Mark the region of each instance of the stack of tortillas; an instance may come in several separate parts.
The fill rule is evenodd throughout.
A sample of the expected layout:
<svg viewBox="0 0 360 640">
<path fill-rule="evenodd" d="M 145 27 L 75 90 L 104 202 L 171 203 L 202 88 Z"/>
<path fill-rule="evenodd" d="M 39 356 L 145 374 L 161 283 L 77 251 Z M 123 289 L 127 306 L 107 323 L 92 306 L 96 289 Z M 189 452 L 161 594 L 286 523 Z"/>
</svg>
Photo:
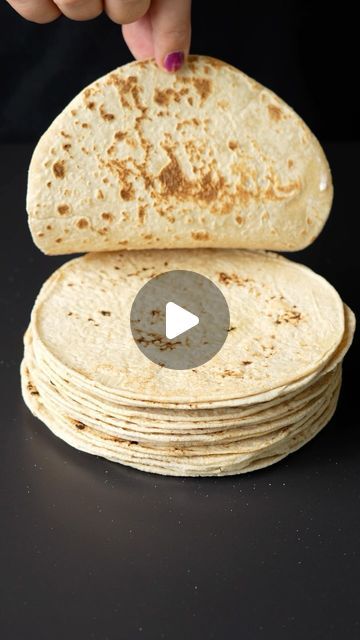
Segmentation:
<svg viewBox="0 0 360 640">
<path fill-rule="evenodd" d="M 229 65 L 206 57 L 191 57 L 186 67 L 175 76 L 159 71 L 153 61 L 134 62 L 100 79 L 75 98 L 39 141 L 30 166 L 28 200 L 30 227 L 36 244 L 48 254 L 93 251 L 64 265 L 45 283 L 35 303 L 25 341 L 25 354 L 21 369 L 23 397 L 31 410 L 57 435 L 74 447 L 142 470 L 171 475 L 190 476 L 231 475 L 271 465 L 307 442 L 327 424 L 336 408 L 340 388 L 342 360 L 352 341 L 355 317 L 330 284 L 307 268 L 263 249 L 296 250 L 308 245 L 319 233 L 329 213 L 332 197 L 331 174 L 318 142 L 297 115 L 275 95 Z M 188 270 L 208 277 L 223 292 L 230 310 L 230 326 L 224 346 L 210 361 L 194 369 L 174 370 L 152 363 L 139 349 L 130 331 L 130 310 L 136 294 L 149 279 L 171 270 Z"/>
</svg>

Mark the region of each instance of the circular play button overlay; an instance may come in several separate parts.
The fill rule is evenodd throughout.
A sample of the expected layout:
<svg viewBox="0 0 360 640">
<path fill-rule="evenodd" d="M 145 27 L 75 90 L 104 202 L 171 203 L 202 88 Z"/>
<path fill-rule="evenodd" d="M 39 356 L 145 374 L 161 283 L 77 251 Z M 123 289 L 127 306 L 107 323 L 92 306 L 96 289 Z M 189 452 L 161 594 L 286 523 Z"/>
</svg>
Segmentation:
<svg viewBox="0 0 360 640">
<path fill-rule="evenodd" d="M 183 270 L 173 270 L 159 275 L 151 279 L 140 289 L 135 298 L 131 309 L 130 318 L 131 331 L 136 344 L 142 353 L 157 365 L 175 370 L 193 369 L 204 364 L 214 357 L 224 344 L 229 330 L 230 318 L 228 306 L 224 296 L 217 286 L 209 279 L 195 272 Z"/>
</svg>

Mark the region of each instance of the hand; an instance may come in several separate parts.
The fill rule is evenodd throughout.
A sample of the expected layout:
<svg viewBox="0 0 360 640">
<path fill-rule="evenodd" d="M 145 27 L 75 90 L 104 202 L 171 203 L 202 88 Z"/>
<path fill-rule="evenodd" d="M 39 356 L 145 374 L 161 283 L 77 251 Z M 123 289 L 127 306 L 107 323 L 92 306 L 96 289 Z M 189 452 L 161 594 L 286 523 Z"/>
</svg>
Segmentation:
<svg viewBox="0 0 360 640">
<path fill-rule="evenodd" d="M 62 14 L 74 20 L 88 20 L 96 17 L 104 11 L 116 24 L 121 24 L 124 38 L 130 50 L 136 59 L 140 59 L 154 56 L 159 66 L 169 71 L 177 71 L 181 66 L 190 48 L 191 25 L 190 13 L 191 7 L 191 0 L 6 0 L 24 18 L 37 23 L 45 23 L 53 21 Z"/>
</svg>

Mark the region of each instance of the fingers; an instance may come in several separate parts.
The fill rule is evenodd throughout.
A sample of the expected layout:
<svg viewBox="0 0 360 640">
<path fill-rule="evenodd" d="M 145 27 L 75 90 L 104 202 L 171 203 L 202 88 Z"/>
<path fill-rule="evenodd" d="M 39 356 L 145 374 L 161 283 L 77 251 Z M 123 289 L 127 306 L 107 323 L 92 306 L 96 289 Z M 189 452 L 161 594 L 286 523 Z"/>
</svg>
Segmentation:
<svg viewBox="0 0 360 640">
<path fill-rule="evenodd" d="M 191 29 L 191 0 L 153 0 L 148 13 L 135 22 L 123 26 L 124 39 L 135 58 L 140 59 L 147 57 L 155 57 L 159 66 L 169 71 L 175 71 L 180 68 L 190 47 Z"/>
<path fill-rule="evenodd" d="M 74 20 L 89 20 L 94 18 L 101 14 L 103 9 L 102 0 L 53 0 L 61 12 L 67 17 Z"/>
<path fill-rule="evenodd" d="M 191 32 L 191 0 L 104 0 L 105 11 L 114 22 L 123 25 L 123 33 L 125 40 L 135 58 L 155 57 L 159 66 L 171 72 L 179 69 L 182 65 L 190 47 Z M 43 23 L 54 21 L 61 13 L 74 20 L 86 20 L 94 18 L 103 11 L 103 0 L 6 0 L 23 17 L 34 22 Z"/>
<path fill-rule="evenodd" d="M 41 24 L 51 22 L 57 18 L 61 13 L 59 9 L 52 0 L 7 0 L 8 3 L 23 17 L 28 20 Z"/>
<path fill-rule="evenodd" d="M 191 0 L 153 0 L 150 11 L 151 15 L 151 19 L 155 57 L 158 65 L 170 72 L 178 70 L 182 65 L 190 47 L 191 31 Z"/>
<path fill-rule="evenodd" d="M 154 50 L 151 21 L 149 11 L 147 14 L 135 22 L 130 24 L 123 25 L 122 30 L 124 39 L 134 58 L 138 59 L 142 59 L 150 57 L 154 57 Z"/>
<path fill-rule="evenodd" d="M 146 14 L 149 8 L 151 0 L 105 0 L 105 10 L 111 20 L 119 24 L 128 24 L 136 21 Z"/>
</svg>

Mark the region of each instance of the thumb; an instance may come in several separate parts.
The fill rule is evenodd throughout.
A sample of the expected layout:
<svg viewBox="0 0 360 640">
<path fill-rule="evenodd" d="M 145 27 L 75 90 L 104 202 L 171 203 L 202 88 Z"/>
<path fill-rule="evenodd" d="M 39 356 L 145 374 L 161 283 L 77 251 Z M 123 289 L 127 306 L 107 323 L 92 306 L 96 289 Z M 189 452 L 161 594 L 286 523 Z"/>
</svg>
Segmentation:
<svg viewBox="0 0 360 640">
<path fill-rule="evenodd" d="M 181 67 L 190 48 L 191 30 L 191 0 L 153 0 L 150 11 L 151 15 L 152 32 L 155 58 L 159 66 L 170 72 L 176 71 Z"/>
</svg>

